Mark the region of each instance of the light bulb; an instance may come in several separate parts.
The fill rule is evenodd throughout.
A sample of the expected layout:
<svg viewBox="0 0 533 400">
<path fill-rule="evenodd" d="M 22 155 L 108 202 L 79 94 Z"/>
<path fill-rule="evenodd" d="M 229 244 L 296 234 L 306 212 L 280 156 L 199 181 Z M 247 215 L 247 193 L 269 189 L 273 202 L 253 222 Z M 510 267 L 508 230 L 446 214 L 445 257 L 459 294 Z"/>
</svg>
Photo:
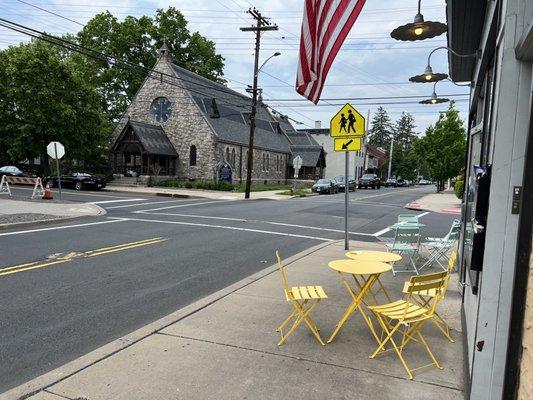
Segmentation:
<svg viewBox="0 0 533 400">
<path fill-rule="evenodd" d="M 432 104 L 436 104 L 437 102 L 437 100 L 435 99 L 431 99 Z"/>
<path fill-rule="evenodd" d="M 425 74 L 425 79 L 428 81 L 430 81 L 432 77 L 432 75 L 431 74 L 427 74 L 426 76 Z"/>
<path fill-rule="evenodd" d="M 415 35 L 421 35 L 423 32 L 423 28 L 419 27 L 417 29 L 416 27 L 414 31 Z"/>
</svg>

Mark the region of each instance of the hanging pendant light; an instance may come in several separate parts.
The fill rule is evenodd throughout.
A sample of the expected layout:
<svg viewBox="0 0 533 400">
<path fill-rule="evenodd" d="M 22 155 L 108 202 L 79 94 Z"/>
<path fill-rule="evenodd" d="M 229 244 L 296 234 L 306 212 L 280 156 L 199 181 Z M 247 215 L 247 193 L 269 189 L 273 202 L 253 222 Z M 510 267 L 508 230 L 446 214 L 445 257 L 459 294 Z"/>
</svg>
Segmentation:
<svg viewBox="0 0 533 400">
<path fill-rule="evenodd" d="M 418 0 L 418 12 L 414 18 L 414 22 L 398 27 L 391 32 L 391 37 L 397 40 L 406 41 L 411 41 L 422 40 L 432 38 L 440 35 L 447 31 L 447 25 L 443 23 L 435 21 L 424 21 L 424 18 L 420 11 L 421 7 L 421 0 Z"/>
<path fill-rule="evenodd" d="M 450 101 L 448 98 L 439 98 L 436 93 L 435 88 L 437 82 L 435 82 L 432 95 L 431 96 L 429 99 L 426 99 L 419 102 L 421 104 L 437 104 L 444 103 Z"/>
</svg>

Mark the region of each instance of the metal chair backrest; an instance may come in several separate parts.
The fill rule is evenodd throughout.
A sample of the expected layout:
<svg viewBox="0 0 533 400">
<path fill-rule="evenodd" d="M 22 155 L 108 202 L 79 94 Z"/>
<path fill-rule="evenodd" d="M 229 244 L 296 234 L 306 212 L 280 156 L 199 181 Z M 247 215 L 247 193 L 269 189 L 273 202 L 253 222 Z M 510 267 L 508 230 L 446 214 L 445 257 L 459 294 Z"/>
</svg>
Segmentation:
<svg viewBox="0 0 533 400">
<path fill-rule="evenodd" d="M 398 223 L 402 223 L 409 222 L 418 223 L 418 217 L 417 215 L 409 214 L 399 214 L 398 217 L 397 221 Z"/>
<path fill-rule="evenodd" d="M 420 228 L 418 227 L 402 226 L 398 226 L 395 233 L 394 243 L 418 244 L 420 240 Z"/>
<path fill-rule="evenodd" d="M 439 301 L 444 297 L 445 287 L 447 284 L 448 276 L 448 272 L 444 271 L 443 272 L 414 276 L 411 277 L 407 291 L 408 295 L 406 308 L 404 312 L 404 317 L 409 308 L 409 303 L 412 303 L 412 295 L 418 295 L 423 296 L 431 290 L 435 290 L 435 295 L 428 300 L 426 304 L 429 310 L 429 315 L 433 315 L 434 312 Z"/>
<path fill-rule="evenodd" d="M 287 277 L 285 272 L 285 268 L 281 260 L 278 249 L 277 251 L 276 249 L 276 254 L 277 262 L 281 275 L 283 284 L 285 289 L 288 290 L 289 290 L 289 286 Z"/>
</svg>

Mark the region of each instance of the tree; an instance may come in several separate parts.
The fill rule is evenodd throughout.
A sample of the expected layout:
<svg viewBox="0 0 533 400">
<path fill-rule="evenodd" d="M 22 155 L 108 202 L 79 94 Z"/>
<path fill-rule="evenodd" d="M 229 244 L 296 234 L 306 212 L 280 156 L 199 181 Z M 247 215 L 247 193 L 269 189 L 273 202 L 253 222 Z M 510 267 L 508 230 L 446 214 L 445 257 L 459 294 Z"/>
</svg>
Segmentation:
<svg viewBox="0 0 533 400">
<path fill-rule="evenodd" d="M 429 126 L 426 130 L 426 134 L 415 146 L 415 150 L 419 157 L 425 160 L 431 178 L 438 181 L 438 191 L 443 190 L 445 181 L 454 177 L 459 174 L 464 164 L 466 153 L 466 136 L 465 129 L 453 102 L 451 102 L 450 106 L 445 114 L 441 114 L 435 126 Z"/>
<path fill-rule="evenodd" d="M 389 149 L 390 145 L 390 136 L 394 131 L 387 112 L 383 107 L 379 107 L 372 119 L 371 126 L 369 133 L 369 144 L 379 146 L 385 149 Z"/>
<path fill-rule="evenodd" d="M 393 129 L 394 143 L 393 150 L 392 171 L 394 176 L 412 180 L 416 178 L 416 157 L 412 150 L 412 143 L 417 137 L 414 131 L 415 126 L 414 121 L 414 117 L 410 114 L 404 112 L 395 124 Z M 391 157 L 389 153 L 387 157 Z"/>
<path fill-rule="evenodd" d="M 416 134 L 414 130 L 415 126 L 414 121 L 414 117 L 408 113 L 402 112 L 401 116 L 396 123 L 394 129 L 394 146 L 399 148 L 403 150 L 408 150 L 411 148 L 413 140 L 416 136 Z"/>
<path fill-rule="evenodd" d="M 82 80 L 57 47 L 42 41 L 35 40 L 30 43 L 8 48 L 0 53 L 0 143 L 2 147 L 2 155 L 6 162 L 17 162 L 40 156 L 46 170 L 48 163 L 45 146 L 54 139 L 65 145 L 68 157 L 82 162 L 98 160 L 105 152 L 105 148 L 111 129 L 104 116 L 100 97 L 96 90 Z"/>
<path fill-rule="evenodd" d="M 80 69 L 84 71 L 84 76 L 103 94 L 111 121 L 117 120 L 142 84 L 146 76 L 142 69 L 150 70 L 155 64 L 159 48 L 166 42 L 174 63 L 209 79 L 222 82 L 224 58 L 215 52 L 215 43 L 206 39 L 197 32 L 191 33 L 187 28 L 187 22 L 182 13 L 172 6 L 166 10 L 158 9 L 154 18 L 143 16 L 139 18 L 128 16 L 122 22 L 108 12 L 95 15 L 77 35 L 77 40 L 80 45 L 106 54 L 117 59 L 126 61 L 140 68 L 126 68 L 111 67 L 106 62 L 76 55 Z"/>
</svg>

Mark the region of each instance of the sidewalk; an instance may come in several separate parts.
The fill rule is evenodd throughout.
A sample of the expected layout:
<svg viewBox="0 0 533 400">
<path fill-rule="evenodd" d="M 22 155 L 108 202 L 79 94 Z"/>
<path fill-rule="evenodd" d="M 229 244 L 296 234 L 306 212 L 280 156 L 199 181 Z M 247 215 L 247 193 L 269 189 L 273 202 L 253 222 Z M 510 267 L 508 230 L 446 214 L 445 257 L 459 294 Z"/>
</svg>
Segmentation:
<svg viewBox="0 0 533 400">
<path fill-rule="evenodd" d="M 435 193 L 427 195 L 413 202 L 407 204 L 404 208 L 415 210 L 423 210 L 441 213 L 451 214 L 461 216 L 461 200 L 457 198 L 453 190 L 448 190 L 439 193 Z"/>
<path fill-rule="evenodd" d="M 279 273 L 274 265 L 252 276 L 110 344 L 36 380 L 3 395 L 0 399 L 11 399 L 35 390 L 40 385 L 48 388 L 29 398 L 33 400 L 58 400 L 84 398 L 90 400 L 187 399 L 277 399 L 284 398 L 314 400 L 335 399 L 437 399 L 446 400 L 463 399 L 463 354 L 460 329 L 460 297 L 456 281 L 451 283 L 446 298 L 439 311 L 450 323 L 456 343 L 449 343 L 431 323 L 424 327 L 425 337 L 444 369 L 426 368 L 415 372 L 415 380 L 410 382 L 396 355 L 388 353 L 373 360 L 368 357 L 377 345 L 360 316 L 354 314 L 334 342 L 321 347 L 305 327 L 300 326 L 281 348 L 276 345 L 280 337 L 273 329 L 290 314 L 291 308 L 284 298 Z M 344 258 L 343 242 L 320 245 L 285 260 L 290 284 L 322 284 L 330 298 L 320 304 L 313 315 L 323 337 L 328 337 L 349 302 L 349 296 L 336 274 L 326 266 L 329 260 Z M 394 277 L 389 273 L 381 277 L 392 298 L 399 298 L 407 273 Z M 427 356 L 419 344 L 407 348 L 405 353 L 412 367 L 429 363 Z M 380 244 L 352 242 L 351 249 L 382 249 Z"/>
<path fill-rule="evenodd" d="M 185 189 L 157 187 L 139 187 L 113 186 L 112 184 L 105 187 L 104 191 L 125 192 L 130 192 L 142 194 L 147 194 L 165 196 L 200 198 L 227 200 L 239 200 L 244 199 L 244 193 L 239 193 L 223 191 L 214 191 L 195 189 Z M 282 200 L 291 198 L 294 196 L 282 195 L 276 194 L 285 191 L 281 189 L 279 190 L 267 191 L 251 192 L 250 199 L 257 199 Z"/>
<path fill-rule="evenodd" d="M 104 209 L 98 206 L 93 204 L 65 202 L 57 202 L 33 200 L 14 200 L 13 199 L 0 199 L 0 229 L 22 225 L 43 223 L 79 217 L 104 215 L 106 213 Z"/>
</svg>

